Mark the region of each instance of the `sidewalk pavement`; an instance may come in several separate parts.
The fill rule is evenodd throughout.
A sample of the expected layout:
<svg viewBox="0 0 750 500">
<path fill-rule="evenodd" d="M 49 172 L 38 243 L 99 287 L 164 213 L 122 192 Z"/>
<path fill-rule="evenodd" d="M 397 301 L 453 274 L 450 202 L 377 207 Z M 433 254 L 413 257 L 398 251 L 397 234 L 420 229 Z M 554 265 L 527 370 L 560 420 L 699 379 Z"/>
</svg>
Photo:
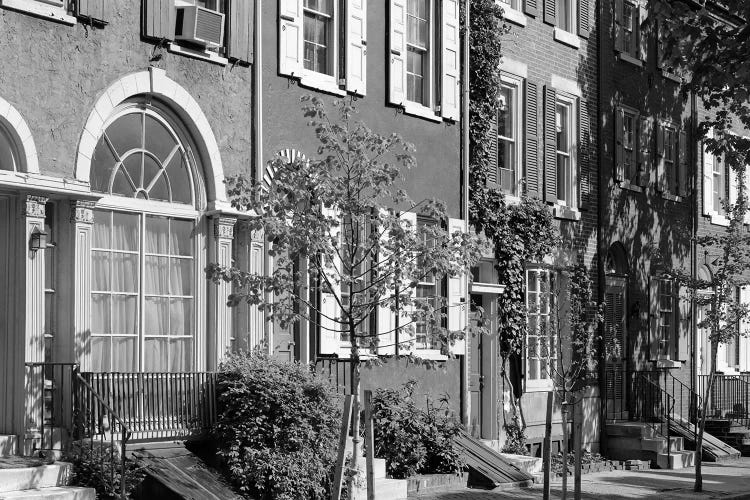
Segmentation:
<svg viewBox="0 0 750 500">
<path fill-rule="evenodd" d="M 620 500 L 653 499 L 665 500 L 692 499 L 750 500 L 750 458 L 742 458 L 731 462 L 703 464 L 703 492 L 697 493 L 693 492 L 695 472 L 693 468 L 674 470 L 663 470 L 655 469 L 640 471 L 619 470 L 582 475 L 582 500 L 605 499 Z M 502 499 L 537 500 L 542 498 L 542 484 L 536 484 L 532 488 L 501 491 L 491 491 L 467 488 L 453 491 L 425 493 L 414 498 L 420 500 L 498 500 Z M 551 483 L 552 499 L 560 498 L 562 490 L 559 479 Z M 569 477 L 568 498 L 573 499 L 573 478 Z"/>
</svg>

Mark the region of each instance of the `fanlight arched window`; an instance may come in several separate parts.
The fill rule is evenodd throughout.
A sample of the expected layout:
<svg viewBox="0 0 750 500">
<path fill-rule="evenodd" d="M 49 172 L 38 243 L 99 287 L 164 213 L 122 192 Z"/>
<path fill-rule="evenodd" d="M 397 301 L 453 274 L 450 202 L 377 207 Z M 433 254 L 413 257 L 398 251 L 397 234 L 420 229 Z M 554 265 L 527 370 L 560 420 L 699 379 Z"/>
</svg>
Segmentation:
<svg viewBox="0 0 750 500">
<path fill-rule="evenodd" d="M 195 182 L 190 165 L 189 153 L 177 134 L 165 119 L 152 109 L 145 107 L 133 107 L 123 112 L 108 125 L 96 146 L 92 160 L 91 173 L 91 186 L 93 190 L 114 195 L 192 205 L 195 201 Z"/>
<path fill-rule="evenodd" d="M 15 143 L 12 139 L 10 132 L 3 124 L 2 119 L 0 119 L 0 170 L 13 171 L 20 171 L 20 159 L 18 150 Z"/>
</svg>

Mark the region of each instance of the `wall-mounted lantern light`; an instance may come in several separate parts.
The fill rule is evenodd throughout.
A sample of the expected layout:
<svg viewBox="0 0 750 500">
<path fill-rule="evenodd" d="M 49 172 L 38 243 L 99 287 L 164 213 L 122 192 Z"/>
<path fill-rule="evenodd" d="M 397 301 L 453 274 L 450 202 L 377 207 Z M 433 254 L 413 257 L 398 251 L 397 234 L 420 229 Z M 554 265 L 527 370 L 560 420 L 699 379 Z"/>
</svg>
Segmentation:
<svg viewBox="0 0 750 500">
<path fill-rule="evenodd" d="M 31 234 L 29 244 L 29 249 L 33 252 L 46 248 L 47 244 L 46 239 L 48 234 L 36 228 Z"/>
</svg>

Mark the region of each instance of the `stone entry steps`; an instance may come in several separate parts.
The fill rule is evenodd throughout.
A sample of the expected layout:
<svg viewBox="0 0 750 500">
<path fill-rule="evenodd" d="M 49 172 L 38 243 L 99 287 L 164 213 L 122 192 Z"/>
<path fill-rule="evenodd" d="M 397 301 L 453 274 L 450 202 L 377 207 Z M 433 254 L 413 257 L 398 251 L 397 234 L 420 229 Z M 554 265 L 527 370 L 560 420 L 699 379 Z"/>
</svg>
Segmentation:
<svg viewBox="0 0 750 500">
<path fill-rule="evenodd" d="M 9 499 L 71 500 L 96 500 L 96 494 L 93 488 L 74 487 L 68 486 L 70 480 L 72 465 L 64 462 L 58 462 L 53 464 L 28 467 L 0 468 L 0 500 Z"/>
<path fill-rule="evenodd" d="M 705 431 L 708 432 L 717 438 L 740 451 L 743 456 L 750 456 L 750 428 L 747 427 L 733 420 L 724 418 L 717 419 L 707 418 Z"/>
<path fill-rule="evenodd" d="M 408 480 L 404 479 L 396 479 L 388 478 L 386 474 L 386 460 L 381 458 L 374 458 L 373 466 L 374 472 L 374 480 L 375 500 L 406 500 L 408 496 Z M 363 454 L 358 460 L 360 487 L 355 487 L 351 495 L 349 496 L 350 500 L 367 500 L 366 470 L 365 458 Z M 351 438 L 347 438 L 346 449 L 347 455 L 351 456 L 352 445 Z M 360 443 L 360 452 L 362 449 L 363 439 Z"/>
<path fill-rule="evenodd" d="M 667 434 L 665 426 L 656 425 L 661 429 L 658 433 L 651 425 L 637 422 L 624 422 L 622 423 L 610 423 L 606 425 L 608 445 L 608 458 L 620 460 L 630 460 L 634 459 L 647 460 L 651 462 L 652 467 L 666 469 L 677 469 L 694 466 L 694 452 L 684 450 L 684 439 L 680 436 L 672 436 L 670 446 L 667 445 L 667 438 L 663 436 Z"/>
</svg>

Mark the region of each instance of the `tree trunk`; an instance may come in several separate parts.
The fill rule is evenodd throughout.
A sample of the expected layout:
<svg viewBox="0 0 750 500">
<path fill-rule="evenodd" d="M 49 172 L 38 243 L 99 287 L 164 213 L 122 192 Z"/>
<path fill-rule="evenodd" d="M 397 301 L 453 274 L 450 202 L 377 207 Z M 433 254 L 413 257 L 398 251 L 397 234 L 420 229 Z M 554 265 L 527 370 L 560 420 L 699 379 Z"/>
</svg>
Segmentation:
<svg viewBox="0 0 750 500">
<path fill-rule="evenodd" d="M 712 355 L 712 365 L 707 385 L 704 394 L 702 413 L 700 420 L 696 442 L 695 463 L 695 478 L 694 491 L 699 492 L 703 491 L 702 469 L 702 446 L 707 413 L 708 403 L 710 397 L 715 376 L 716 357 L 715 350 L 711 350 L 715 352 Z"/>
<path fill-rule="evenodd" d="M 545 425 L 545 431 L 543 443 L 543 473 L 544 483 L 543 500 L 550 500 L 551 486 L 550 476 L 551 468 L 551 433 L 552 421 L 553 399 L 553 392 L 549 391 L 547 394 L 547 403 Z"/>
<path fill-rule="evenodd" d="M 573 418 L 574 446 L 575 458 L 574 481 L 574 500 L 581 500 L 581 485 L 582 463 L 582 434 L 583 412 L 583 394 L 582 394 L 579 402 L 574 397 Z"/>
<path fill-rule="evenodd" d="M 561 448 L 562 446 L 562 483 L 561 500 L 565 500 L 567 496 L 568 456 L 568 437 L 567 400 L 567 396 L 563 398 L 562 417 L 563 438 Z"/>
<path fill-rule="evenodd" d="M 360 427 L 360 390 L 361 382 L 360 378 L 361 371 L 358 347 L 355 335 L 354 328 L 350 328 L 352 371 L 350 387 L 352 395 L 352 456 L 350 466 L 350 474 L 347 474 L 347 489 L 349 493 L 349 498 L 352 498 L 353 475 L 358 470 L 360 443 L 359 431 Z"/>
</svg>

